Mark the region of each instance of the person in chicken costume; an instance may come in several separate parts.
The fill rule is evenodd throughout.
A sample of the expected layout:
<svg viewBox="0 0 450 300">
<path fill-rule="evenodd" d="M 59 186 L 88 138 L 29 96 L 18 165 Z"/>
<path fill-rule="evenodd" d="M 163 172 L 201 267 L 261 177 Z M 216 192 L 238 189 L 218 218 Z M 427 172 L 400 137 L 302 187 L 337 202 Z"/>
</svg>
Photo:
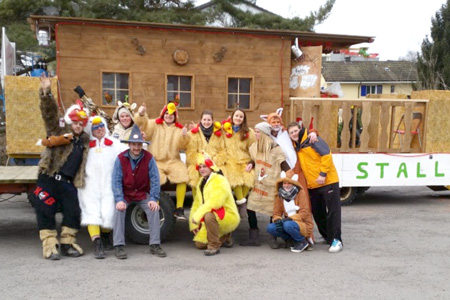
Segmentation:
<svg viewBox="0 0 450 300">
<path fill-rule="evenodd" d="M 86 165 L 86 185 L 78 190 L 81 210 L 81 224 L 86 225 L 92 241 L 94 245 L 94 255 L 96 259 L 101 259 L 105 258 L 105 254 L 104 250 L 113 250 L 111 231 L 113 227 L 113 219 L 115 207 L 115 203 L 112 188 L 112 176 L 114 163 L 119 153 L 123 151 L 127 148 L 127 144 L 123 144 L 118 140 L 110 137 L 106 121 L 102 118 L 98 116 L 88 118 L 90 119 L 84 131 L 90 134 L 90 140 L 88 157 Z"/>
<path fill-rule="evenodd" d="M 176 207 L 175 216 L 178 219 L 186 219 L 183 208 L 187 185 L 189 179 L 187 167 L 182 161 L 180 155 L 180 150 L 185 150 L 189 141 L 187 126 L 181 125 L 178 121 L 177 102 L 169 102 L 162 110 L 158 118 L 152 120 L 148 118 L 145 104 L 138 108 L 138 112 L 135 116 L 135 122 L 144 133 L 146 140 L 151 142 L 149 150 L 153 155 L 157 164 L 160 177 L 160 184 L 162 185 L 169 181 L 176 185 Z"/>
<path fill-rule="evenodd" d="M 226 153 L 224 149 L 224 144 L 222 130 L 222 126 L 220 122 L 214 122 L 213 113 L 208 110 L 204 110 L 201 115 L 200 122 L 191 129 L 189 133 L 189 143 L 186 152 L 186 160 L 188 165 L 189 179 L 189 185 L 195 193 L 195 188 L 200 180 L 201 177 L 196 167 L 197 163 L 197 155 L 203 151 L 209 154 L 219 169 L 223 166 L 226 160 Z"/>
<path fill-rule="evenodd" d="M 200 249 L 206 249 L 203 253 L 207 256 L 219 254 L 221 246 L 230 247 L 233 245 L 231 234 L 239 225 L 240 219 L 238 211 L 233 197 L 231 188 L 227 180 L 223 175 L 219 174 L 219 170 L 207 153 L 203 152 L 197 156 L 197 161 L 196 166 L 202 178 L 195 188 L 194 198 L 189 218 L 190 231 L 194 233 L 194 239 L 196 247 Z"/>
<path fill-rule="evenodd" d="M 223 126 L 225 133 L 224 141 L 227 159 L 223 168 L 223 173 L 228 180 L 234 192 L 241 217 L 247 215 L 246 205 L 248 192 L 253 187 L 254 179 L 254 170 L 246 171 L 247 166 L 251 161 L 249 150 L 250 146 L 255 142 L 255 135 L 253 130 L 248 127 L 246 113 L 241 109 L 238 108 L 233 111 L 229 120 L 224 121 Z"/>
</svg>

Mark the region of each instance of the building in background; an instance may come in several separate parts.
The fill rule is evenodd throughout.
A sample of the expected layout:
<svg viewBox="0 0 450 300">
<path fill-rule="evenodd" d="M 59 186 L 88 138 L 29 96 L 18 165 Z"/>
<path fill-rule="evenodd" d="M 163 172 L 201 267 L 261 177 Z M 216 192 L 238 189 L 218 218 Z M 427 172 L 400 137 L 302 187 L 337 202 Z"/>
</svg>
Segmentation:
<svg viewBox="0 0 450 300">
<path fill-rule="evenodd" d="M 417 70 L 415 63 L 408 61 L 353 61 L 349 62 L 343 61 L 322 61 L 322 74 L 327 84 L 338 83 L 340 84 L 345 98 L 363 98 L 370 94 L 403 94 L 409 96 L 413 90 L 413 86 L 418 80 Z"/>
</svg>

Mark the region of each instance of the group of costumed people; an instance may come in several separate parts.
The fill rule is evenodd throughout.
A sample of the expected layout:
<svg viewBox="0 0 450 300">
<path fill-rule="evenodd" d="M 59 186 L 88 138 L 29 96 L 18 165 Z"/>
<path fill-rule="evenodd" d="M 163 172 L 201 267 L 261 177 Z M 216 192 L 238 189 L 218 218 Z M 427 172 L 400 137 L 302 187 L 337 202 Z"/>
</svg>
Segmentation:
<svg viewBox="0 0 450 300">
<path fill-rule="evenodd" d="M 192 189 L 193 201 L 189 217 L 189 229 L 193 233 L 195 245 L 208 256 L 219 254 L 221 248 L 234 246 L 232 233 L 238 226 L 242 218 L 248 218 L 249 236 L 239 243 L 243 246 L 261 246 L 257 217 L 257 213 L 271 217 L 266 230 L 270 236 L 270 247 L 274 249 L 284 247 L 296 252 L 313 249 L 313 217 L 323 238 L 329 245 L 329 253 L 342 251 L 340 202 L 338 179 L 329 148 L 315 130 L 310 131 L 296 123 L 291 123 L 286 130 L 283 126 L 280 111 L 262 117 L 265 121 L 255 125 L 254 129 L 249 128 L 245 111 L 238 108 L 223 123 L 215 122 L 211 111 L 206 110 L 201 115 L 199 123 L 184 126 L 179 123 L 176 103 L 171 102 L 164 106 L 158 118 L 150 120 L 144 104 L 134 113 L 135 105 L 119 102 L 111 120 L 115 121 L 114 132 L 109 132 L 107 122 L 101 116 L 92 116 L 80 100 L 66 111 L 63 125 L 59 120 L 58 107 L 51 93 L 49 79 L 44 76 L 41 80 L 40 105 L 47 133 L 40 163 L 38 183 L 35 192 L 37 199 L 36 211 L 44 258 L 59 260 L 61 255 L 75 257 L 82 255 L 84 251 L 76 242 L 76 235 L 81 225 L 86 226 L 93 243 L 95 258 L 106 258 L 105 250 L 115 250 L 116 258 L 127 259 L 124 234 L 126 208 L 131 202 L 139 205 L 147 215 L 150 233 L 149 241 L 150 253 L 160 257 L 167 256 L 160 246 L 159 211 L 160 186 L 168 182 L 176 185 L 176 205 L 175 218 L 186 219 L 183 208 L 187 185 Z M 58 241 L 55 216 L 57 206 L 61 207 L 63 215 L 61 235 Z M 183 149 L 186 154 L 186 164 L 181 160 L 180 153 Z M 278 243 L 277 238 L 281 238 L 285 243 Z"/>
</svg>

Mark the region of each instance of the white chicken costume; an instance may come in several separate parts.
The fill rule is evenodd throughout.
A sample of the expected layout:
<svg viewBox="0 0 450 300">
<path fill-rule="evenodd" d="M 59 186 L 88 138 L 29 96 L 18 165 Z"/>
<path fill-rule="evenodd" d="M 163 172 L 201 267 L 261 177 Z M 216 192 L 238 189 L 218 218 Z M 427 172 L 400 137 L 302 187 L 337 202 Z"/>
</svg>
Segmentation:
<svg viewBox="0 0 450 300">
<path fill-rule="evenodd" d="M 115 207 L 114 198 L 112 188 L 112 177 L 114 162 L 120 152 L 124 151 L 128 147 L 118 140 L 111 137 L 107 129 L 105 120 L 97 116 L 90 118 L 88 124 L 84 130 L 90 134 L 90 145 L 86 166 L 85 186 L 78 189 L 78 193 L 80 205 L 82 211 L 81 220 L 81 225 L 98 225 L 105 229 L 113 229 L 113 218 Z M 106 135 L 100 141 L 92 135 L 91 127 L 101 123 L 105 124 Z"/>
</svg>

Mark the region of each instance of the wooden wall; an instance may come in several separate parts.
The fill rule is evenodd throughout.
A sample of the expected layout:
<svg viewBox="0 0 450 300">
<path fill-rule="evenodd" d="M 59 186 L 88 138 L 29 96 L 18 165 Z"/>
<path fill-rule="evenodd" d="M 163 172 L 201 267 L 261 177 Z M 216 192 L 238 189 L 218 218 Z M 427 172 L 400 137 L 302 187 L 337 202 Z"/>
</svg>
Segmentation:
<svg viewBox="0 0 450 300">
<path fill-rule="evenodd" d="M 92 98 L 97 104 L 101 104 L 101 72 L 130 72 L 130 102 L 146 103 L 150 117 L 157 117 L 165 103 L 165 74 L 194 75 L 194 109 L 184 109 L 180 111 L 180 121 L 184 123 L 198 120 L 203 109 L 211 109 L 215 114 L 215 120 L 222 120 L 232 112 L 226 110 L 227 94 L 227 76 L 254 77 L 252 110 L 248 112 L 249 125 L 253 126 L 260 121 L 259 115 L 274 112 L 281 104 L 281 98 L 288 103 L 290 66 L 290 41 L 275 37 L 260 37 L 239 35 L 191 32 L 130 27 L 126 28 L 93 26 L 89 25 L 59 24 L 57 28 L 58 59 L 62 98 L 67 108 L 78 96 L 72 90 L 77 85 L 82 86 L 88 96 Z M 177 65 L 172 58 L 173 52 L 178 49 L 183 49 L 189 53 L 189 63 L 184 66 Z M 146 51 L 145 55 L 139 55 L 131 41 L 133 37 L 137 38 Z M 216 62 L 212 55 L 226 46 L 227 50 L 221 62 Z M 114 108 L 104 110 L 111 114 Z M 283 86 L 281 85 L 280 70 L 282 78 Z"/>
</svg>

